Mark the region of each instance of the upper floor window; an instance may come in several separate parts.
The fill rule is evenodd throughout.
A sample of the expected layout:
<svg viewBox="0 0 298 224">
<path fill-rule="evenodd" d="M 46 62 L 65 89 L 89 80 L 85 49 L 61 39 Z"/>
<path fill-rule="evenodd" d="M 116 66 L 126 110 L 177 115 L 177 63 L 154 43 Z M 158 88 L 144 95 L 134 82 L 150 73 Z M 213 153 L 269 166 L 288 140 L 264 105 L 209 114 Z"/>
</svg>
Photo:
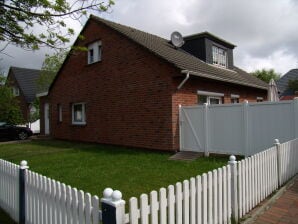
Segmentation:
<svg viewBox="0 0 298 224">
<path fill-rule="evenodd" d="M 98 41 L 94 42 L 88 45 L 88 64 L 91 64 L 96 62 L 101 61 L 102 51 L 102 43 L 101 41 Z"/>
<path fill-rule="evenodd" d="M 223 49 L 216 46 L 212 46 L 212 52 L 213 60 L 213 64 L 218 65 L 223 67 L 227 67 L 227 54 L 226 50 Z"/>
<path fill-rule="evenodd" d="M 239 100 L 240 96 L 236 94 L 231 94 L 231 102 L 232 104 L 239 103 Z"/>
<path fill-rule="evenodd" d="M 15 96 L 19 96 L 20 94 L 19 88 L 17 87 L 13 87 L 12 90 L 13 95 Z"/>
</svg>

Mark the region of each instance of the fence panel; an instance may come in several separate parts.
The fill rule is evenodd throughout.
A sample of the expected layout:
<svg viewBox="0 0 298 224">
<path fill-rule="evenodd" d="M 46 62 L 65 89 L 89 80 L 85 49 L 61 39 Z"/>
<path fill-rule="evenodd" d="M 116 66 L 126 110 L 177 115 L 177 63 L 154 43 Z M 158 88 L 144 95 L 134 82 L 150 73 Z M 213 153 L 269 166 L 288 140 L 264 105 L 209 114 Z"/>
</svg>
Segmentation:
<svg viewBox="0 0 298 224">
<path fill-rule="evenodd" d="M 19 214 L 19 166 L 4 160 L 0 159 L 0 205 L 2 209 L 6 212 L 12 217 L 14 221 L 18 222 L 19 218 L 18 216 Z"/>
<path fill-rule="evenodd" d="M 273 141 L 278 138 L 282 143 L 298 137 L 298 99 L 292 101 L 272 102 L 252 103 L 215 105 L 193 106 L 184 106 L 180 107 L 180 151 L 193 151 L 209 153 L 232 154 L 249 156 L 271 147 Z"/>
</svg>

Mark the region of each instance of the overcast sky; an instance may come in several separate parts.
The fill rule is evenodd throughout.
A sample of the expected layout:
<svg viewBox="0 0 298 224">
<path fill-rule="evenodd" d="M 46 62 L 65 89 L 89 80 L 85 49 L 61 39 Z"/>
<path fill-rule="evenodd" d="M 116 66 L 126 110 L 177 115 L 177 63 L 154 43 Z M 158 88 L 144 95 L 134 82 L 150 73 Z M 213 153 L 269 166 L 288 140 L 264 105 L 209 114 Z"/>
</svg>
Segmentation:
<svg viewBox="0 0 298 224">
<path fill-rule="evenodd" d="M 161 36 L 168 39 L 173 31 L 179 31 L 183 36 L 201 32 L 208 31 L 238 46 L 234 50 L 234 60 L 235 64 L 249 72 L 259 69 L 266 68 L 273 68 L 279 73 L 284 74 L 289 70 L 298 67 L 298 0 L 214 0 L 115 0 L 115 4 L 112 9 L 112 13 L 106 13 L 99 15 L 104 18 L 148 32 Z M 48 50 L 44 49 L 35 52 L 27 51 L 10 46 L 5 51 L 9 56 L 0 53 L 0 67 L 6 71 L 11 66 L 34 68 L 40 69 L 45 55 Z M 78 33 L 82 27 L 78 23 L 72 24 L 76 29 Z"/>
</svg>

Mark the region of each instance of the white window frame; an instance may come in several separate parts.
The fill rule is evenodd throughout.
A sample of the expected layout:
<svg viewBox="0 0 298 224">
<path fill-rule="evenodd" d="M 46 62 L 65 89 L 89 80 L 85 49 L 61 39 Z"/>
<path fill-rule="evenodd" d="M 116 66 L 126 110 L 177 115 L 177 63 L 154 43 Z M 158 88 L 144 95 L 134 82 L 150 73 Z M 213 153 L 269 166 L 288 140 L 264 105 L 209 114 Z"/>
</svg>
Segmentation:
<svg viewBox="0 0 298 224">
<path fill-rule="evenodd" d="M 219 104 L 222 104 L 222 97 L 224 97 L 224 94 L 222 93 L 210 92 L 206 91 L 202 91 L 198 90 L 197 93 L 200 97 L 201 94 L 201 96 L 205 96 L 207 97 L 206 100 L 207 102 L 205 103 L 210 104 L 210 99 L 215 99 L 219 100 Z"/>
<path fill-rule="evenodd" d="M 20 91 L 18 87 L 14 86 L 13 88 L 12 86 L 12 91 L 14 96 L 19 96 L 20 95 Z"/>
<path fill-rule="evenodd" d="M 73 103 L 72 106 L 72 124 L 77 125 L 85 125 L 86 123 L 86 104 L 84 103 Z M 82 116 L 81 114 L 82 118 L 80 121 L 76 120 L 75 119 L 75 113 L 74 109 L 76 105 L 77 107 L 77 105 L 81 105 L 82 107 L 82 112 L 81 110 Z"/>
<path fill-rule="evenodd" d="M 240 95 L 235 94 L 231 94 L 231 103 L 233 104 L 241 102 L 239 101 Z M 234 100 L 238 100 L 238 102 L 234 102 Z"/>
<path fill-rule="evenodd" d="M 221 67 L 227 68 L 228 62 L 227 51 L 224 49 L 215 45 L 212 45 L 212 60 L 213 64 Z"/>
<path fill-rule="evenodd" d="M 94 42 L 88 45 L 88 58 L 87 60 L 88 64 L 91 64 L 101 61 L 102 57 L 102 43 L 101 41 L 97 41 L 95 42 Z M 93 55 L 91 57 L 91 51 Z"/>
<path fill-rule="evenodd" d="M 257 102 L 263 102 L 264 100 L 264 98 L 262 97 L 258 97 L 256 98 Z"/>
<path fill-rule="evenodd" d="M 58 121 L 61 122 L 63 121 L 63 117 L 62 113 L 63 109 L 62 111 L 62 105 L 60 104 L 58 104 Z"/>
</svg>

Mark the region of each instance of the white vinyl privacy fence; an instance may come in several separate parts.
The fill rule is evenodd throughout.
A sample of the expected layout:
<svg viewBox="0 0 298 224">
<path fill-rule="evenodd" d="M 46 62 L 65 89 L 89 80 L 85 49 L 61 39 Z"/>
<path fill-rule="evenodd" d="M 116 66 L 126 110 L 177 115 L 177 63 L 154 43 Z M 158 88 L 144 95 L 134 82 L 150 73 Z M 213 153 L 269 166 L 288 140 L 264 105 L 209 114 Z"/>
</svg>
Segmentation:
<svg viewBox="0 0 298 224">
<path fill-rule="evenodd" d="M 180 112 L 179 116 L 180 122 L 180 151 L 189 151 L 204 152 L 206 156 L 210 153 L 229 154 L 243 155 L 248 156 L 259 152 L 271 146 L 273 139 L 279 139 L 282 143 L 298 137 L 298 99 L 291 101 L 253 103 L 246 102 L 242 104 L 209 105 L 195 106 L 184 106 L 180 107 Z"/>
<path fill-rule="evenodd" d="M 99 200 L 97 196 L 93 196 L 61 183 L 28 170 L 24 162 L 19 166 L 0 159 L 0 206 L 16 221 L 20 223 L 45 224 L 67 223 L 76 224 L 95 224 L 99 223 L 108 224 L 112 223 L 119 224 L 131 223 L 154 224 L 160 223 L 165 224 L 211 224 L 237 222 L 263 200 L 298 172 L 298 138 L 281 144 L 277 140 L 275 146 L 240 161 L 235 161 L 235 157 L 231 156 L 228 165 L 223 167 L 158 190 L 147 194 L 143 194 L 138 198 L 132 197 L 128 202 L 128 213 L 125 212 L 125 201 L 121 199 L 121 192 L 106 188 L 101 201 L 101 211 L 99 207 Z"/>
</svg>

